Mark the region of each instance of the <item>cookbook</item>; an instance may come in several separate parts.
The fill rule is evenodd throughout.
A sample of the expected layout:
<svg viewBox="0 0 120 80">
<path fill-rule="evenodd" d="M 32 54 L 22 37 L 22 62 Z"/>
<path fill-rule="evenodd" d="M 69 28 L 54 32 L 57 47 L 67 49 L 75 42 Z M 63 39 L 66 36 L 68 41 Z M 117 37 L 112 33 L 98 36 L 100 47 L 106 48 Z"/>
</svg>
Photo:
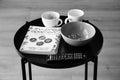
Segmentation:
<svg viewBox="0 0 120 80">
<path fill-rule="evenodd" d="M 39 54 L 46 55 L 57 54 L 60 40 L 61 36 L 60 34 L 61 30 L 61 29 L 60 27 L 54 28 L 48 28 L 40 26 L 30 26 L 21 45 L 20 50 L 20 51 L 25 53 L 28 54 Z"/>
</svg>

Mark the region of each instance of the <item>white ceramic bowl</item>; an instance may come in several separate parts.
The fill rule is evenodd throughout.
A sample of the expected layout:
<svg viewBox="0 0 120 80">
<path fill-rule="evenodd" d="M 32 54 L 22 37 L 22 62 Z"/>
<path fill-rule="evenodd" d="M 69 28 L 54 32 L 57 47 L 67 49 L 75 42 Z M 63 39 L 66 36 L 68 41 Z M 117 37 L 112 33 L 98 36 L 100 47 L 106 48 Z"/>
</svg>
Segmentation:
<svg viewBox="0 0 120 80">
<path fill-rule="evenodd" d="M 64 40 L 64 41 L 73 46 L 81 46 L 89 42 L 94 36 L 96 32 L 95 28 L 91 25 L 85 22 L 69 22 L 71 23 L 64 24 L 61 29 L 61 34 Z"/>
</svg>

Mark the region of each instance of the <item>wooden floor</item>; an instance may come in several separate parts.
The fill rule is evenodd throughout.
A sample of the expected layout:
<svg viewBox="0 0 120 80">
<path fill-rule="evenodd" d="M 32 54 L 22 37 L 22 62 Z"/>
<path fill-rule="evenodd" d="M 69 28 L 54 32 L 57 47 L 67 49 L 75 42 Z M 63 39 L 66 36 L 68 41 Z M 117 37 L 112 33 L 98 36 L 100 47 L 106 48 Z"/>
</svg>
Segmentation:
<svg viewBox="0 0 120 80">
<path fill-rule="evenodd" d="M 62 15 L 67 15 L 67 11 L 70 9 L 77 8 L 81 9 L 85 11 L 85 18 L 90 20 L 93 23 L 100 29 L 103 34 L 104 38 L 104 43 L 103 48 L 99 56 L 98 76 L 98 80 L 119 80 L 120 78 L 120 1 L 118 0 L 0 0 L 0 80 L 22 80 L 20 58 L 17 53 L 14 47 L 13 40 L 15 32 L 26 22 L 24 21 L 30 21 L 34 19 L 39 18 L 42 12 L 49 10 L 53 10 L 57 11 Z M 69 69 L 63 70 L 47 69 L 42 67 L 34 66 L 33 64 L 33 80 L 83 80 L 84 72 L 84 66 L 81 66 Z M 92 67 L 92 63 L 89 63 L 89 80 L 92 80 L 92 72 L 93 68 Z"/>
</svg>

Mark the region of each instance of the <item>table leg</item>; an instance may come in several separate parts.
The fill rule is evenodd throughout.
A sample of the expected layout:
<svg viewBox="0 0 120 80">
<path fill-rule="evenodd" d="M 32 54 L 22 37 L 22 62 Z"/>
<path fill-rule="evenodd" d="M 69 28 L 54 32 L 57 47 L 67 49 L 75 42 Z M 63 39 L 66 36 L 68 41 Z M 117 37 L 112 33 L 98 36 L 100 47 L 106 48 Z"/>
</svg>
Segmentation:
<svg viewBox="0 0 120 80">
<path fill-rule="evenodd" d="M 88 78 L 88 63 L 89 62 L 85 63 L 85 80 L 89 79 Z"/>
<path fill-rule="evenodd" d="M 28 66 L 29 74 L 29 80 L 32 80 L 32 72 L 31 67 L 31 63 L 28 62 Z"/>
<path fill-rule="evenodd" d="M 26 80 L 26 72 L 25 65 L 26 61 L 23 57 L 21 60 L 22 73 L 23 79 L 24 80 Z"/>
<path fill-rule="evenodd" d="M 97 56 L 94 61 L 94 69 L 93 80 L 97 80 L 97 74 L 98 62 L 98 56 Z"/>
</svg>

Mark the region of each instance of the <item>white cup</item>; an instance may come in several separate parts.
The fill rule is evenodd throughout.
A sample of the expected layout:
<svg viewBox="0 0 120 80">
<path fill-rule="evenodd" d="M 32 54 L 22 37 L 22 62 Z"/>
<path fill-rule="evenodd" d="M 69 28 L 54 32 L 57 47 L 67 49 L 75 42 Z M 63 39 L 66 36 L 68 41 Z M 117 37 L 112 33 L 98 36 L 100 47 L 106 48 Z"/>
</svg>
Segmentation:
<svg viewBox="0 0 120 80">
<path fill-rule="evenodd" d="M 58 12 L 52 11 L 48 11 L 43 13 L 42 12 L 42 16 L 41 14 L 42 21 L 45 27 L 47 27 L 52 28 L 56 26 L 60 26 L 63 22 L 60 18 L 60 14 Z"/>
<path fill-rule="evenodd" d="M 65 20 L 65 24 L 69 22 L 81 21 L 83 19 L 84 11 L 79 9 L 71 9 L 70 11 L 69 9 L 67 16 L 68 16 Z"/>
</svg>

